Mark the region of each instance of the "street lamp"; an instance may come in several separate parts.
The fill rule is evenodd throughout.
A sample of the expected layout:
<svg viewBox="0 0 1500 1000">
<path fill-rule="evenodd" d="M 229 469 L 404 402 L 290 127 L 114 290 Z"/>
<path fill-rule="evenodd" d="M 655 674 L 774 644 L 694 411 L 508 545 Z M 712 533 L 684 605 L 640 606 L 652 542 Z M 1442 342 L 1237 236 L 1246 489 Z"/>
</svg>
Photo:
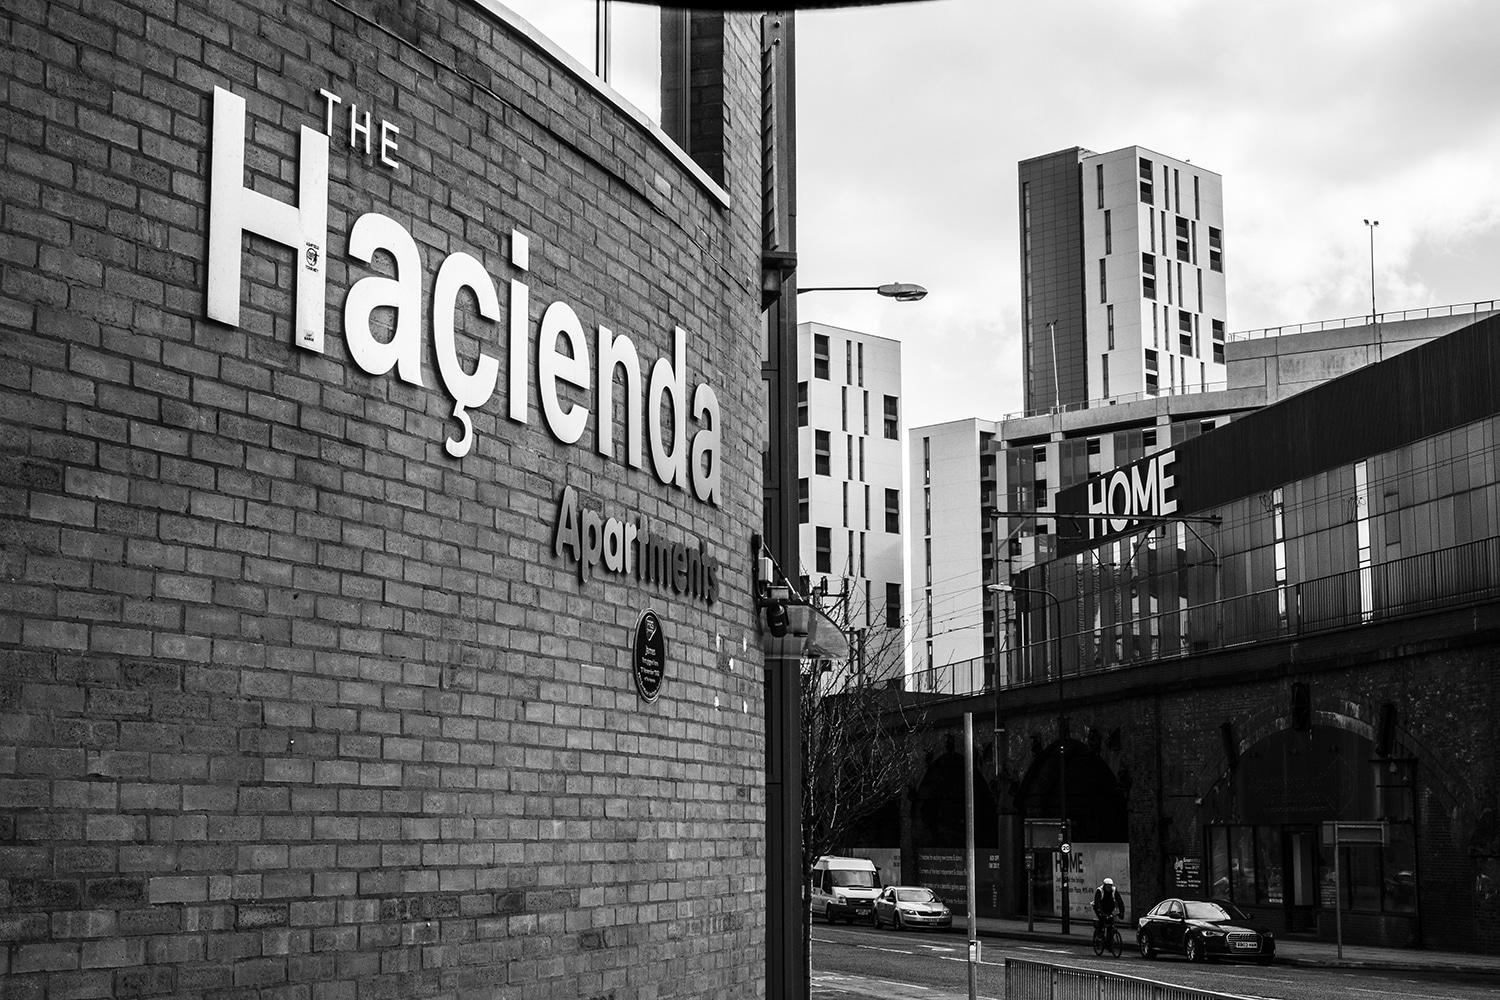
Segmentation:
<svg viewBox="0 0 1500 1000">
<path fill-rule="evenodd" d="M 1067 726 L 1064 714 L 1061 627 L 1061 601 L 1048 590 L 1039 588 L 1028 588 L 1006 583 L 991 584 L 989 589 L 998 593 L 1012 593 L 1021 592 L 1041 595 L 1051 602 L 1055 611 L 1055 626 L 1053 630 L 1053 643 L 1055 650 L 1053 664 L 1056 674 L 1059 748 L 1059 777 L 1058 781 L 1060 822 L 1059 837 L 1063 847 L 1067 846 L 1070 839 L 1067 814 L 1066 753 Z M 1062 861 L 1061 912 L 1061 929 L 1064 934 L 1070 933 L 1068 865 L 1070 851 L 1065 851 Z"/>
<path fill-rule="evenodd" d="M 895 282 L 874 286 L 832 286 L 798 287 L 797 294 L 813 292 L 844 291 L 874 291 L 881 296 L 895 299 L 900 302 L 912 302 L 922 300 L 928 293 L 925 287 L 912 283 Z"/>
<path fill-rule="evenodd" d="M 1375 230 L 1379 224 L 1379 220 L 1363 219 L 1364 223 L 1367 227 L 1369 234 L 1371 285 L 1371 319 L 1377 341 L 1377 360 L 1383 359 L 1383 345 L 1381 341 L 1378 320 L 1378 315 L 1376 311 L 1375 269 L 1373 243 Z"/>
</svg>

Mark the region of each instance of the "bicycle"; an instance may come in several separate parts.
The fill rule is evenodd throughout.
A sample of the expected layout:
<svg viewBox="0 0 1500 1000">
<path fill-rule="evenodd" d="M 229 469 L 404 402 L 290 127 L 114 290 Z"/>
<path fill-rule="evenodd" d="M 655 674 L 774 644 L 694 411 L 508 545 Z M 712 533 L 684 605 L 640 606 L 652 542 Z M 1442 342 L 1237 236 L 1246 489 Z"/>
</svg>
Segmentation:
<svg viewBox="0 0 1500 1000">
<path fill-rule="evenodd" d="M 1106 946 L 1113 956 L 1117 958 L 1121 955 L 1123 948 L 1123 943 L 1121 935 L 1112 916 L 1096 924 L 1093 934 L 1092 943 L 1093 949 L 1096 956 L 1102 956 Z"/>
</svg>

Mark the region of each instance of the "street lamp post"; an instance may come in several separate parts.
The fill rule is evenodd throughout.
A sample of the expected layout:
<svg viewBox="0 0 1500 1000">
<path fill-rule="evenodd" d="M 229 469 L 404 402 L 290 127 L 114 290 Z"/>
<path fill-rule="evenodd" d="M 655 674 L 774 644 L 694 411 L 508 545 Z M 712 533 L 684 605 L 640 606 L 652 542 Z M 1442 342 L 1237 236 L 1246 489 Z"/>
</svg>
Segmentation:
<svg viewBox="0 0 1500 1000">
<path fill-rule="evenodd" d="M 1375 230 L 1379 224 L 1379 220 L 1364 219 L 1364 223 L 1367 227 L 1369 234 L 1371 286 L 1371 319 L 1377 341 L 1377 360 L 1383 359 L 1383 345 L 1381 341 L 1376 304 L 1374 249 L 1373 242 Z"/>
<path fill-rule="evenodd" d="M 1014 584 L 996 583 L 991 588 L 997 592 L 1021 592 L 1040 595 L 1052 603 L 1055 614 L 1055 625 L 1052 638 L 1054 649 L 1053 665 L 1056 673 L 1059 761 L 1059 777 L 1058 781 L 1060 824 L 1059 833 L 1060 847 L 1067 846 L 1070 839 L 1067 812 L 1066 757 L 1067 724 L 1064 713 L 1061 627 L 1061 601 L 1047 589 L 1021 587 Z M 1069 891 L 1068 874 L 1069 852 L 1063 852 L 1061 894 L 1061 929 L 1064 934 L 1070 933 Z"/>
<path fill-rule="evenodd" d="M 913 283 L 896 282 L 873 286 L 827 286 L 799 287 L 797 291 L 799 295 L 811 292 L 854 291 L 874 291 L 881 296 L 891 298 L 901 302 L 910 302 L 922 300 L 928 293 L 926 287 Z"/>
</svg>

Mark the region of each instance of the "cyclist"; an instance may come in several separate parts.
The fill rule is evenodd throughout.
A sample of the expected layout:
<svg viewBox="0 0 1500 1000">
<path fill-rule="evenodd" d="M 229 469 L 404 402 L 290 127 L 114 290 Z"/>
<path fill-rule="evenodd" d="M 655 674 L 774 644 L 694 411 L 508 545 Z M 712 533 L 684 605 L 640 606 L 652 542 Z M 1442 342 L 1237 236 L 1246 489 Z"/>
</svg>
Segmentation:
<svg viewBox="0 0 1500 1000">
<path fill-rule="evenodd" d="M 1093 908 L 1096 915 L 1096 930 L 1103 932 L 1112 921 L 1117 911 L 1122 918 L 1125 914 L 1123 900 L 1110 877 L 1106 877 L 1096 889 L 1093 902 Z"/>
</svg>

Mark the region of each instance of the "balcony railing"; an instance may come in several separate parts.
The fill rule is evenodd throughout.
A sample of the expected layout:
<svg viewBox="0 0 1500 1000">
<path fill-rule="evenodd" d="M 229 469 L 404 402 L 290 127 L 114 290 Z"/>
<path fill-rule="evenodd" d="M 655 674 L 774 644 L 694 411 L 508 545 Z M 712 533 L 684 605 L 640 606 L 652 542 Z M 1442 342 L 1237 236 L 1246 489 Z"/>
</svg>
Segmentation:
<svg viewBox="0 0 1500 1000">
<path fill-rule="evenodd" d="M 1135 616 L 1102 627 L 1067 630 L 1066 624 L 1077 616 L 1077 603 L 1065 600 L 1060 610 L 1065 629 L 1058 639 L 1049 635 L 1001 653 L 1001 686 L 1012 687 L 1056 681 L 1055 662 L 1060 655 L 1064 677 L 1107 671 L 1269 640 L 1315 634 L 1405 618 L 1444 608 L 1500 599 L 1500 536 L 1300 582 L 1158 613 Z M 993 689 L 983 657 L 914 672 L 907 680 L 907 690 L 960 697 Z M 1049 606 L 1045 618 L 1049 630 L 1057 619 Z M 1031 619 L 1039 624 L 1044 618 L 1039 610 Z"/>
<path fill-rule="evenodd" d="M 1365 326 L 1370 326 L 1370 313 L 1358 316 L 1242 331 L 1230 332 L 1227 339 L 1231 342 Z M 1390 323 L 1473 314 L 1477 317 L 1496 311 L 1498 299 L 1464 304 L 1429 307 L 1418 309 L 1384 312 L 1377 314 L 1381 323 Z"/>
</svg>

